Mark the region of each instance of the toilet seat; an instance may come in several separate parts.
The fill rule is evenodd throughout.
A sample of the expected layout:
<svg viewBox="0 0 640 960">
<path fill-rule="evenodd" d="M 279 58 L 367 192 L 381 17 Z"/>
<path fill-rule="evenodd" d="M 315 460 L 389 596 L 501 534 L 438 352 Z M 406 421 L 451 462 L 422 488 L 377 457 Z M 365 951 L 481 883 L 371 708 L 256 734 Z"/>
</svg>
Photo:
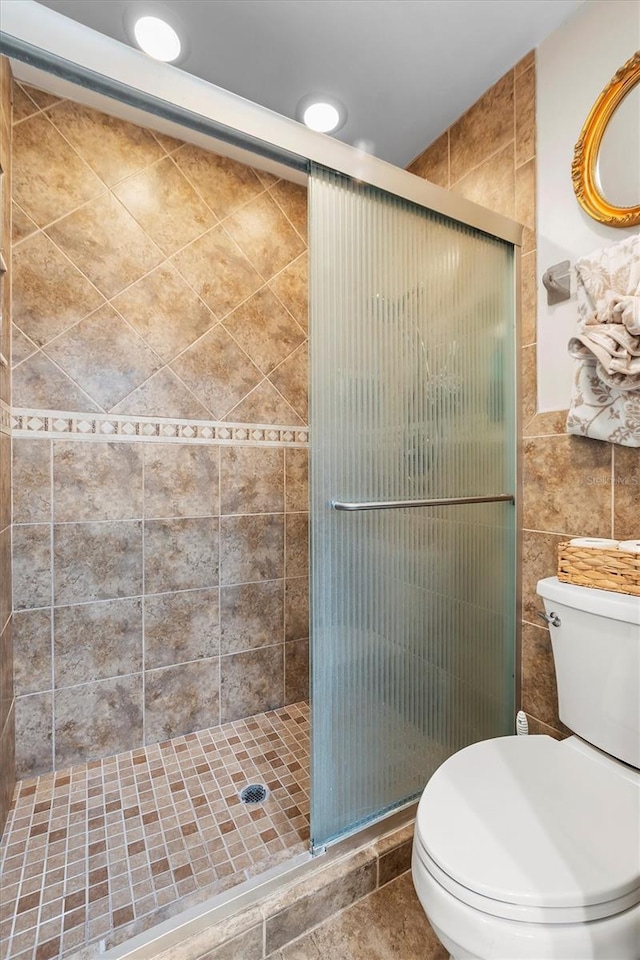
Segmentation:
<svg viewBox="0 0 640 960">
<path fill-rule="evenodd" d="M 481 912 L 506 920 L 513 920 L 530 923 L 561 924 L 581 923 L 612 917 L 640 903 L 640 893 L 634 891 L 624 896 L 598 904 L 559 908 L 527 906 L 492 899 L 481 895 L 449 877 L 432 859 L 421 844 L 417 833 L 414 844 L 414 852 L 423 867 L 440 886 L 458 900 Z"/>
<path fill-rule="evenodd" d="M 535 923 L 573 923 L 613 916 L 640 903 L 640 774 L 574 739 L 561 742 L 542 736 L 501 738 L 474 744 L 451 757 L 437 770 L 426 787 L 418 808 L 414 851 L 426 871 L 452 896 L 476 909 L 498 917 Z"/>
</svg>

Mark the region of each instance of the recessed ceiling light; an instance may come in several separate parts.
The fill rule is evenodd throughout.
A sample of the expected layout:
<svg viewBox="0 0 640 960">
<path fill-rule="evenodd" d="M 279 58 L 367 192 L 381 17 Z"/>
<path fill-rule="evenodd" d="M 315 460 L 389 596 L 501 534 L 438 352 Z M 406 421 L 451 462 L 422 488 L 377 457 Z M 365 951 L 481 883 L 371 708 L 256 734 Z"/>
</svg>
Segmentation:
<svg viewBox="0 0 640 960">
<path fill-rule="evenodd" d="M 303 113 L 303 122 L 311 129 L 318 132 L 328 133 L 333 130 L 338 126 L 340 119 L 340 115 L 336 107 L 329 103 L 323 102 L 317 102 L 308 106 Z"/>
<path fill-rule="evenodd" d="M 155 59 L 171 63 L 177 59 L 181 51 L 181 41 L 176 32 L 170 25 L 160 18 L 152 16 L 143 16 L 136 21 L 133 28 L 135 39 L 141 49 L 147 54 Z"/>
<path fill-rule="evenodd" d="M 305 125 L 316 132 L 331 133 L 336 131 L 343 126 L 346 120 L 346 110 L 341 103 L 332 97 L 317 95 L 306 95 L 298 104 L 296 115 Z"/>
</svg>

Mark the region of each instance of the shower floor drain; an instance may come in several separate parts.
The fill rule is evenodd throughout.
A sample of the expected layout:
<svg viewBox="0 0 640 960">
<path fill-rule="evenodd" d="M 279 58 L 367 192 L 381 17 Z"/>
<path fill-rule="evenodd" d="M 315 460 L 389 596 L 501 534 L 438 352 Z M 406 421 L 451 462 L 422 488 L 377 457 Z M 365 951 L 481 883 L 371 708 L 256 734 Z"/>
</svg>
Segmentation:
<svg viewBox="0 0 640 960">
<path fill-rule="evenodd" d="M 251 784 L 242 789 L 239 795 L 242 802 L 246 804 L 256 805 L 265 801 L 268 795 L 268 790 L 263 784 Z"/>
</svg>

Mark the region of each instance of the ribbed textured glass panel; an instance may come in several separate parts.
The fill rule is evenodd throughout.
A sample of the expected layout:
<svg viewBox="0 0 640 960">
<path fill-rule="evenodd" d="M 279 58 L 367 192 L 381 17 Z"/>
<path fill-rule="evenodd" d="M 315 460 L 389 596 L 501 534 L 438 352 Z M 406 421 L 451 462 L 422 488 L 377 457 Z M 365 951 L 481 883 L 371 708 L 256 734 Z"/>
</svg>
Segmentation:
<svg viewBox="0 0 640 960">
<path fill-rule="evenodd" d="M 375 501 L 513 494 L 515 481 L 514 292 L 513 249 L 508 244 L 317 166 L 310 177 L 312 506 L 312 843 L 321 845 L 419 794 L 434 769 L 454 751 L 476 740 L 509 733 L 512 729 L 515 616 L 515 509 L 509 502 L 363 512 L 337 512 L 330 501 Z"/>
</svg>

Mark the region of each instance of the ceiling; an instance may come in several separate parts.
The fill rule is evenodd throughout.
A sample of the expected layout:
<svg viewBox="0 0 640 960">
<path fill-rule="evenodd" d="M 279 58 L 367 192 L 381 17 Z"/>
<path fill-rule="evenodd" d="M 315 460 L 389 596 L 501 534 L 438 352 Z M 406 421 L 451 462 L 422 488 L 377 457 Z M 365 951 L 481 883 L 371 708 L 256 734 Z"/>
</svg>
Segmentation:
<svg viewBox="0 0 640 960">
<path fill-rule="evenodd" d="M 293 119 L 300 99 L 316 92 L 338 99 L 347 108 L 347 122 L 335 136 L 403 167 L 464 112 L 494 82 L 573 13 L 584 0 L 156 0 L 39 0 L 43 5 L 125 43 L 130 43 L 131 22 L 139 15 L 154 14 L 170 21 L 187 47 L 178 67 Z"/>
</svg>

